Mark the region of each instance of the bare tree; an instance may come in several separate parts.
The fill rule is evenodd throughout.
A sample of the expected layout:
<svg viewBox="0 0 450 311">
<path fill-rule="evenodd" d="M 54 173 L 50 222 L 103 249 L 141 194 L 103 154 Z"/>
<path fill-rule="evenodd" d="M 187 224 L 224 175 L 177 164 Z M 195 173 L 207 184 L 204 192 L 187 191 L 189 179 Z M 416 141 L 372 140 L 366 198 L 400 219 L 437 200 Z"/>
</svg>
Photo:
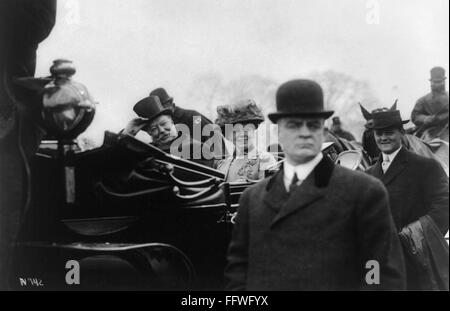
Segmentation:
<svg viewBox="0 0 450 311">
<path fill-rule="evenodd" d="M 256 103 L 262 107 L 264 114 L 268 113 L 275 110 L 275 93 L 280 83 L 270 78 L 258 75 L 246 75 L 238 79 L 225 81 L 219 73 L 210 72 L 196 77 L 186 96 L 186 102 L 190 103 L 190 107 L 194 107 L 212 120 L 215 120 L 217 116 L 216 110 L 217 106 L 233 103 L 241 99 L 252 98 Z M 364 121 L 357 102 L 361 102 L 366 108 L 371 109 L 377 107 L 378 100 L 371 89 L 370 84 L 366 81 L 357 79 L 347 74 L 330 70 L 321 72 L 315 72 L 309 75 L 308 77 L 318 82 L 322 87 L 324 91 L 326 109 L 330 109 L 335 111 L 335 115 L 340 117 L 346 129 L 352 132 L 359 140 L 364 129 Z"/>
<path fill-rule="evenodd" d="M 379 101 L 374 94 L 368 82 L 364 80 L 359 80 L 351 76 L 344 73 L 329 70 L 322 72 L 315 72 L 310 75 L 311 78 L 319 83 L 323 88 L 325 100 L 325 108 L 336 111 L 334 116 L 339 116 L 345 128 L 356 136 L 357 140 L 361 137 L 364 127 L 365 121 L 361 114 L 358 104 L 358 102 L 362 103 L 366 108 L 371 109 L 377 107 Z"/>
<path fill-rule="evenodd" d="M 264 111 L 267 112 L 274 110 L 274 95 L 277 87 L 277 83 L 270 79 L 257 75 L 252 75 L 244 76 L 238 79 L 229 81 L 224 81 L 220 75 L 215 73 L 208 73 L 199 76 L 194 80 L 189 92 L 186 97 L 187 102 L 213 120 L 216 118 L 216 108 L 221 105 L 231 104 L 241 99 L 250 98 L 256 101 L 257 104 L 261 106 Z"/>
<path fill-rule="evenodd" d="M 216 107 L 223 102 L 224 90 L 224 84 L 222 78 L 219 74 L 211 72 L 197 76 L 192 83 L 192 87 L 189 88 L 189 91 L 186 95 L 186 102 L 190 103 L 190 106 L 193 107 L 213 120 L 214 120 L 216 113 Z"/>
</svg>

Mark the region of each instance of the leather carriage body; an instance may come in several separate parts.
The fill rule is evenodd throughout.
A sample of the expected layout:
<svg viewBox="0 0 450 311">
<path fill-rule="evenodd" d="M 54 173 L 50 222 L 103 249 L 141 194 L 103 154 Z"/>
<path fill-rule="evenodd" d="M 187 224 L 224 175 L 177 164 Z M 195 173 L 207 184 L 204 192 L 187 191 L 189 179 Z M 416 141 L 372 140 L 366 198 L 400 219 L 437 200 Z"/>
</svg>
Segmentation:
<svg viewBox="0 0 450 311">
<path fill-rule="evenodd" d="M 248 185 L 230 186 L 219 171 L 166 154 L 129 136 L 106 133 L 103 145 L 99 148 L 83 152 L 79 152 L 66 145 L 39 150 L 34 160 L 32 181 L 33 191 L 30 207 L 16 252 L 16 264 L 13 282 L 20 288 L 19 280 L 25 275 L 38 273 L 47 284 L 45 289 L 118 289 L 125 288 L 158 290 L 163 289 L 221 289 L 223 285 L 223 273 L 226 252 L 231 235 L 231 215 L 236 209 L 240 194 Z M 65 280 L 66 262 L 76 259 L 85 278 L 78 286 L 68 285 Z"/>
</svg>

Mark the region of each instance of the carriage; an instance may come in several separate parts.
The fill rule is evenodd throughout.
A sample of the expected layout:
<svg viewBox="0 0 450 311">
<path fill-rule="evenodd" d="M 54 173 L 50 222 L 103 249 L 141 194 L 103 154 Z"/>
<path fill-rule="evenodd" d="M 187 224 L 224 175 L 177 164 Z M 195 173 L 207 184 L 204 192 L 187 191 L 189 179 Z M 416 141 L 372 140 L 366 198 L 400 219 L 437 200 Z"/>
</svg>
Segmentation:
<svg viewBox="0 0 450 311">
<path fill-rule="evenodd" d="M 93 150 L 81 151 L 72 140 L 88 126 L 93 117 L 92 109 L 88 111 L 76 108 L 69 130 L 51 142 L 43 141 L 31 164 L 31 193 L 28 197 L 26 214 L 15 252 L 10 283 L 17 289 L 54 289 L 73 290 L 140 289 L 151 290 L 222 289 L 224 285 L 223 275 L 226 253 L 233 225 L 233 218 L 241 194 L 253 182 L 227 183 L 220 172 L 164 153 L 129 136 L 106 132 L 103 145 Z M 43 7 L 26 17 L 39 17 L 33 23 L 10 12 L 10 16 L 22 21 L 19 26 L 38 34 L 29 42 L 20 42 L 19 48 L 25 49 L 28 44 L 30 53 L 12 53 L 15 57 L 35 53 L 37 46 L 49 33 L 53 25 L 56 6 L 49 0 L 49 9 Z M 324 145 L 323 152 L 337 163 L 353 169 L 364 169 L 371 163 L 365 152 L 345 140 L 340 139 Z M 51 79 L 24 78 L 15 82 L 20 85 L 36 90 L 51 84 Z M 2 75 L 2 86 L 12 89 L 5 71 Z M 46 124 L 51 130 L 54 126 L 51 112 Z M 48 105 L 49 110 L 56 109 L 65 108 Z M 20 34 L 19 29 L 11 28 Z"/>
<path fill-rule="evenodd" d="M 53 131 L 59 139 L 55 141 L 43 141 L 32 162 L 31 201 L 19 240 L 17 244 L 11 283 L 18 289 L 30 289 L 29 283 L 43 284 L 43 288 L 31 285 L 31 289 L 75 289 L 92 290 L 101 289 L 188 290 L 192 289 L 219 290 L 224 288 L 223 271 L 235 213 L 241 193 L 255 182 L 226 183 L 224 174 L 216 170 L 166 153 L 129 135 L 105 132 L 103 146 L 87 151 L 81 151 L 72 139 L 87 126 L 80 118 L 78 131 Z M 362 155 L 361 151 L 349 150 L 340 154 L 334 143 L 324 143 L 323 152 L 337 162 L 354 169 L 362 166 Z M 66 278 L 74 262 L 80 277 L 77 282 Z M 57 116 L 62 111 L 61 107 L 55 110 L 48 108 Z M 277 171 L 275 166 L 267 175 Z M 92 119 L 87 113 L 85 118 Z"/>
<path fill-rule="evenodd" d="M 52 77 L 44 79 L 20 78 L 15 83 L 29 89 L 38 89 L 42 95 L 42 121 L 53 141 L 43 141 L 31 164 L 31 193 L 26 216 L 15 251 L 14 266 L 10 283 L 20 289 L 52 289 L 113 290 L 119 289 L 168 290 L 220 290 L 224 288 L 223 272 L 226 264 L 226 254 L 240 195 L 256 181 L 233 183 L 226 182 L 224 173 L 206 166 L 174 156 L 129 135 L 106 132 L 102 146 L 82 152 L 74 139 L 87 128 L 93 119 L 95 106 L 86 88 L 69 78 L 76 72 L 70 61 L 56 60 L 51 69 Z M 354 142 L 350 142 L 328 133 L 328 142 L 323 144 L 322 152 L 336 163 L 353 170 L 365 170 L 372 162 L 363 148 Z M 278 153 L 278 164 L 267 171 L 266 176 L 276 172 L 283 160 L 282 153 Z"/>
<path fill-rule="evenodd" d="M 222 285 L 221 275 L 223 270 L 226 249 L 230 234 L 230 214 L 234 212 L 239 194 L 247 185 L 231 186 L 224 182 L 223 174 L 207 167 L 166 154 L 160 150 L 126 135 L 107 133 L 102 147 L 79 153 L 74 146 L 59 142 L 56 148 L 41 147 L 33 160 L 32 201 L 17 249 L 15 283 L 23 276 L 38 272 L 47 289 L 77 288 L 82 289 L 207 289 L 219 289 Z M 77 287 L 65 283 L 66 263 L 70 260 L 78 261 L 83 279 Z"/>
</svg>

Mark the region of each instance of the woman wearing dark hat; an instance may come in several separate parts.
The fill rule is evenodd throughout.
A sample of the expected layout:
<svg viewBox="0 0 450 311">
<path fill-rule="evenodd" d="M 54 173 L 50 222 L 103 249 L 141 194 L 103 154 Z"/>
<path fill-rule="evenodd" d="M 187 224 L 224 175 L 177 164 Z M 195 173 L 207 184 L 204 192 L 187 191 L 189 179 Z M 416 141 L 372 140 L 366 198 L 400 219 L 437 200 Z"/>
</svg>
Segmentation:
<svg viewBox="0 0 450 311">
<path fill-rule="evenodd" d="M 256 138 L 255 136 L 257 127 L 265 120 L 261 110 L 252 99 L 246 99 L 238 102 L 232 105 L 219 106 L 217 109 L 218 117 L 215 122 L 221 127 L 225 138 L 233 142 L 235 150 L 232 156 L 218 162 L 217 169 L 225 173 L 227 181 L 234 182 L 238 182 L 255 181 L 264 178 L 264 171 L 276 164 L 276 160 L 270 153 L 263 151 L 258 151 L 256 147 Z"/>
</svg>

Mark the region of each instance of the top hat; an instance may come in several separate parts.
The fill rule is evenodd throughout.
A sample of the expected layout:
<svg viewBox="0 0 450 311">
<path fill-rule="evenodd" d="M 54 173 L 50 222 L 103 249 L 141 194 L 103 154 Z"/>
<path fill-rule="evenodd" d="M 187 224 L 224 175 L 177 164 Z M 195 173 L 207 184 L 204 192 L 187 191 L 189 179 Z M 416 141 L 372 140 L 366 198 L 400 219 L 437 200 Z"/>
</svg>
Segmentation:
<svg viewBox="0 0 450 311">
<path fill-rule="evenodd" d="M 409 120 L 402 120 L 401 118 L 400 111 L 398 110 L 383 110 L 378 112 L 372 113 L 372 121 L 370 125 L 368 126 L 372 129 L 382 129 L 392 127 L 401 126 L 409 122 Z"/>
<path fill-rule="evenodd" d="M 441 81 L 446 79 L 445 73 L 445 69 L 441 67 L 435 67 L 431 69 L 430 74 L 430 81 Z"/>
<path fill-rule="evenodd" d="M 269 119 L 273 122 L 276 123 L 279 118 L 294 116 L 305 117 L 319 118 L 328 119 L 335 111 L 325 111 L 324 108 L 323 94 L 322 89 L 318 83 L 314 81 L 301 79 L 303 80 L 291 80 L 281 85 L 278 89 L 276 95 L 276 103 L 277 111 L 268 115 Z"/>
<path fill-rule="evenodd" d="M 157 88 L 150 92 L 149 96 L 155 96 L 159 97 L 161 104 L 165 107 L 167 107 L 168 104 L 172 103 L 173 99 L 173 98 L 168 95 L 167 91 L 163 88 Z"/>
<path fill-rule="evenodd" d="M 259 106 L 257 106 L 255 101 L 251 99 L 245 99 L 231 105 L 226 105 L 217 107 L 218 118 L 215 121 L 215 123 L 222 127 L 227 124 L 246 123 L 252 123 L 259 124 L 264 121 L 264 116 Z"/>
<path fill-rule="evenodd" d="M 140 117 L 146 119 L 148 121 L 152 121 L 157 117 L 164 114 L 168 115 L 172 115 L 172 110 L 168 108 L 164 108 L 158 96 L 149 96 L 142 99 L 134 105 L 133 109 L 136 114 Z"/>
</svg>

